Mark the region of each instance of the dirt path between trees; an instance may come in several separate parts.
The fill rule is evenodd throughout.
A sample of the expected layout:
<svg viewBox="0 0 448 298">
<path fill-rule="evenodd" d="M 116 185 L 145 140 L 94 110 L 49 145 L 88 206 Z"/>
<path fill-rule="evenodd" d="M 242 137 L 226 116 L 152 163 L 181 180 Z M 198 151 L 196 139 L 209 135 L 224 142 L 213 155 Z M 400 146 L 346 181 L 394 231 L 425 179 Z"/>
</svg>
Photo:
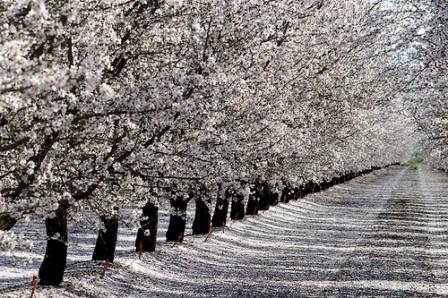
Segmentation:
<svg viewBox="0 0 448 298">
<path fill-rule="evenodd" d="M 224 232 L 215 232 L 206 243 L 203 237 L 189 237 L 184 244 L 172 248 L 168 245 L 161 245 L 155 253 L 144 255 L 140 260 L 130 249 L 119 252 L 115 263 L 104 280 L 98 279 L 100 266 L 87 261 L 72 262 L 69 266 L 65 284 L 59 289 L 38 289 L 38 297 L 152 297 L 448 297 L 448 176 L 435 171 L 396 166 L 352 180 L 348 183 L 334 187 L 327 191 L 309 196 L 299 201 L 280 205 L 255 217 L 249 217 L 243 221 L 231 223 Z M 12 289 L 2 293 L 14 297 L 21 291 Z"/>
</svg>

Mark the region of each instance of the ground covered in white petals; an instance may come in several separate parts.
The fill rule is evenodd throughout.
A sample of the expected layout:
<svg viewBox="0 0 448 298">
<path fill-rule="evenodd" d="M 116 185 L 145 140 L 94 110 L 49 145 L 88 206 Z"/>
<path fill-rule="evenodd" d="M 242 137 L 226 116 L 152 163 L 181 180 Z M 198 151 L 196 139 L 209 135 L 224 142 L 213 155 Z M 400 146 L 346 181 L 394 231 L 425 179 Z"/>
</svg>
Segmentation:
<svg viewBox="0 0 448 298">
<path fill-rule="evenodd" d="M 103 279 L 99 279 L 104 264 L 90 261 L 96 234 L 71 228 L 68 264 L 64 282 L 60 288 L 37 288 L 36 297 L 332 297 L 386 296 L 391 297 L 448 297 L 448 193 L 448 177 L 442 173 L 424 169 L 415 170 L 405 167 L 396 166 L 367 175 L 298 201 L 280 205 L 257 216 L 249 216 L 240 222 L 230 222 L 224 232 L 217 231 L 204 243 L 204 237 L 187 237 L 182 245 L 173 246 L 163 242 L 167 224 L 167 211 L 162 211 L 157 252 L 144 254 L 141 258 L 134 251 L 135 230 L 120 229 L 116 260 Z M 32 251 L 16 251 L 14 256 L 2 252 L 0 263 L 0 297 L 22 297 L 29 295 L 31 276 L 36 273 L 45 248 L 41 239 Z M 42 224 L 29 223 L 15 227 L 26 231 L 30 238 L 41 234 Z M 27 264 L 20 261 L 31 256 L 31 262 Z"/>
</svg>

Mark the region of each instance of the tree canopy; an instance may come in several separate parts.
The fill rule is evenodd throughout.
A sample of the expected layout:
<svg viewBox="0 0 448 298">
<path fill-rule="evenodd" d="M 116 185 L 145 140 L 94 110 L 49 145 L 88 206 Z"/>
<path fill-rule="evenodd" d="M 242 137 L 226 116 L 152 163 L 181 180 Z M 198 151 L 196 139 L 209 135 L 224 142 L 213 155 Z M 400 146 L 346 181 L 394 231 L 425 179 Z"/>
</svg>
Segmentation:
<svg viewBox="0 0 448 298">
<path fill-rule="evenodd" d="M 51 217 L 63 201 L 80 213 L 87 209 L 102 214 L 117 205 L 167 199 L 174 195 L 194 195 L 214 199 L 230 187 L 247 195 L 247 187 L 258 180 L 279 188 L 285 185 L 300 186 L 310 181 L 323 182 L 344 174 L 406 160 L 414 148 L 424 148 L 423 152 L 440 167 L 448 169 L 446 81 L 448 6 L 443 0 L 408 1 L 400 0 L 305 0 L 299 1 L 239 0 L 101 0 L 0 0 L 0 229 L 7 230 L 23 217 Z"/>
</svg>

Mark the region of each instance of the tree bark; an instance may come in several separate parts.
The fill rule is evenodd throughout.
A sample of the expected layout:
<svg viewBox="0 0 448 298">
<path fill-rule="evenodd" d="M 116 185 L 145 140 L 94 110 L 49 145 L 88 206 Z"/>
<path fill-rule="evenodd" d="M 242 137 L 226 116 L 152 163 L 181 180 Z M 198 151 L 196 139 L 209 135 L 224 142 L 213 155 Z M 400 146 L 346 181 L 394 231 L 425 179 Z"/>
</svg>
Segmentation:
<svg viewBox="0 0 448 298">
<path fill-rule="evenodd" d="M 269 209 L 270 203 L 270 199 L 271 193 L 270 189 L 268 185 L 265 184 L 258 188 L 257 192 L 259 200 L 258 205 L 258 210 L 260 210 L 264 211 Z"/>
<path fill-rule="evenodd" d="M 189 199 L 186 199 L 179 195 L 178 197 L 170 199 L 171 210 L 169 226 L 166 235 L 167 241 L 171 241 L 182 242 L 184 237 L 186 220 L 186 212 L 187 206 Z"/>
<path fill-rule="evenodd" d="M 142 215 L 140 219 L 140 223 L 141 227 L 138 229 L 137 236 L 135 243 L 137 253 L 138 252 L 150 252 L 155 251 L 157 239 L 158 219 L 158 208 L 155 203 L 148 201 L 142 209 Z"/>
<path fill-rule="evenodd" d="M 308 182 L 304 185 L 303 192 L 303 194 L 304 196 L 310 194 L 311 192 L 311 184 L 312 183 Z"/>
<path fill-rule="evenodd" d="M 212 220 L 212 227 L 224 227 L 226 224 L 227 215 L 228 211 L 230 194 L 229 195 L 226 191 L 226 198 L 220 198 L 218 197 L 215 207 L 214 214 Z"/>
<path fill-rule="evenodd" d="M 246 214 L 249 215 L 256 215 L 258 214 L 258 210 L 259 198 L 256 192 L 250 194 L 249 197 L 246 210 Z"/>
<path fill-rule="evenodd" d="M 95 247 L 92 258 L 92 260 L 106 260 L 113 263 L 117 239 L 118 229 L 118 215 L 115 215 L 109 218 L 105 216 L 101 216 L 101 220 L 105 226 L 105 230 L 101 229 L 99 231 Z"/>
<path fill-rule="evenodd" d="M 287 203 L 290 201 L 293 194 L 292 195 L 292 190 L 290 186 L 286 186 L 285 188 L 284 186 L 281 197 L 280 202 Z"/>
<path fill-rule="evenodd" d="M 297 187 L 295 187 L 294 190 L 293 196 L 294 200 L 297 200 L 302 197 L 302 192 L 301 188 Z"/>
<path fill-rule="evenodd" d="M 279 199 L 279 194 L 277 192 L 271 191 L 270 194 L 270 200 L 269 204 L 272 206 L 274 206 L 278 205 Z"/>
<path fill-rule="evenodd" d="M 67 252 L 67 241 L 68 237 L 67 226 L 67 213 L 68 205 L 66 202 L 62 202 L 56 211 L 56 216 L 53 218 L 48 218 L 45 220 L 47 237 L 47 245 L 44 259 L 39 270 L 40 285 L 49 285 L 56 286 L 60 284 L 63 280 L 64 271 L 66 266 Z"/>
<path fill-rule="evenodd" d="M 231 209 L 231 219 L 234 220 L 241 220 L 244 218 L 245 214 L 244 209 L 244 205 L 243 200 L 244 202 L 244 197 L 241 195 L 236 195 L 236 196 L 232 198 Z"/>
<path fill-rule="evenodd" d="M 195 215 L 193 223 L 192 228 L 193 235 L 205 235 L 209 233 L 210 231 L 211 217 L 210 213 L 211 199 L 206 199 L 205 201 L 199 198 L 196 198 L 196 206 Z"/>
</svg>

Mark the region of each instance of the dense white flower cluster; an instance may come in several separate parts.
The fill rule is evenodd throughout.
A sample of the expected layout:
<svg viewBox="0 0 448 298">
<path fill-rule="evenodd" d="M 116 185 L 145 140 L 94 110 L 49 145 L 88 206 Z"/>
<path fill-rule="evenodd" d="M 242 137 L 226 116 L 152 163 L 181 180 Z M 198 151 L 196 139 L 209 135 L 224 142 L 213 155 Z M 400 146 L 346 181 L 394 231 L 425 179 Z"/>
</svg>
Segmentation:
<svg viewBox="0 0 448 298">
<path fill-rule="evenodd" d="M 283 185 L 299 186 L 310 181 L 319 183 L 340 175 L 403 160 L 416 140 L 409 138 L 414 124 L 396 111 L 400 108 L 405 80 L 395 58 L 409 48 L 416 23 L 407 21 L 420 14 L 398 4 L 392 8 L 384 1 L 339 0 L 225 1 L 163 1 L 119 0 L 86 1 L 0 0 L 0 211 L 1 223 L 25 216 L 51 217 L 62 201 L 73 207 L 77 215 L 89 209 L 102 214 L 112 206 L 145 202 L 148 198 L 169 199 L 172 194 L 183 195 L 198 189 L 207 197 L 213 198 L 230 187 L 247 198 L 250 192 L 249 184 L 264 179 L 280 193 Z M 0 229 L 8 229 L 12 225 L 2 223 Z"/>
<path fill-rule="evenodd" d="M 431 0 L 426 3 L 426 15 L 422 16 L 423 25 L 416 33 L 416 39 L 406 56 L 409 61 L 406 66 L 407 70 L 412 69 L 412 74 L 407 75 L 408 84 L 406 92 L 403 96 L 406 110 L 409 115 L 415 121 L 422 133 L 421 152 L 422 157 L 427 159 L 435 166 L 441 169 L 448 170 L 448 103 L 446 97 L 448 90 L 448 11 L 448 2 L 441 0 Z M 416 7 L 422 7 L 421 3 Z"/>
<path fill-rule="evenodd" d="M 23 235 L 23 233 L 16 233 L 12 231 L 0 231 L 0 250 L 5 251 L 12 251 L 16 248 L 21 247 L 19 248 L 29 250 L 33 248 L 34 244 L 32 240 L 26 239 Z"/>
<path fill-rule="evenodd" d="M 181 217 L 185 218 L 186 216 L 186 212 L 185 210 L 181 210 L 177 208 L 170 208 L 169 214 L 172 216 L 177 217 Z"/>
</svg>

